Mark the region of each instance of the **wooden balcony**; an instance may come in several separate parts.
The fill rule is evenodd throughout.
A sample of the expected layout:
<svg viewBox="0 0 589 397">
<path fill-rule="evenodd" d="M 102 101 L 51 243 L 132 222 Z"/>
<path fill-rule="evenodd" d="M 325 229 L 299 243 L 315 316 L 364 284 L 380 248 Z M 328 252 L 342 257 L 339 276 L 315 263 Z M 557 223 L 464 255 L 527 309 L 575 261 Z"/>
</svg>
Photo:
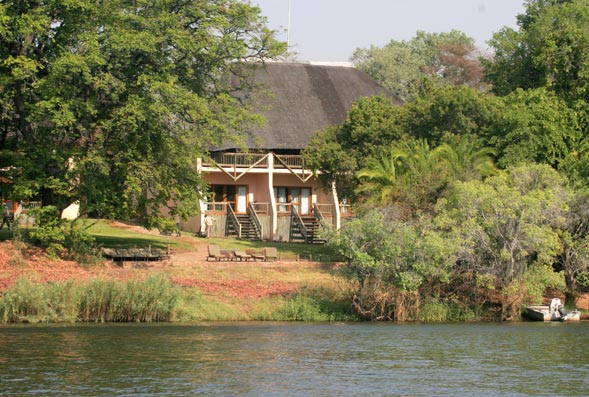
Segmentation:
<svg viewBox="0 0 589 397">
<path fill-rule="evenodd" d="M 210 156 L 212 161 L 203 160 L 203 165 L 208 167 L 219 166 L 223 168 L 267 168 L 269 153 L 264 154 L 252 153 L 214 153 Z M 301 155 L 279 155 L 275 154 L 274 168 L 279 169 L 284 169 L 288 168 L 293 169 L 305 169 L 305 164 Z"/>
<path fill-rule="evenodd" d="M 246 168 L 250 167 L 261 168 L 267 168 L 268 164 L 268 154 L 235 153 L 213 153 L 210 159 L 214 162 L 204 161 L 202 165 L 209 166 L 214 166 L 216 165 L 225 168 Z"/>
</svg>

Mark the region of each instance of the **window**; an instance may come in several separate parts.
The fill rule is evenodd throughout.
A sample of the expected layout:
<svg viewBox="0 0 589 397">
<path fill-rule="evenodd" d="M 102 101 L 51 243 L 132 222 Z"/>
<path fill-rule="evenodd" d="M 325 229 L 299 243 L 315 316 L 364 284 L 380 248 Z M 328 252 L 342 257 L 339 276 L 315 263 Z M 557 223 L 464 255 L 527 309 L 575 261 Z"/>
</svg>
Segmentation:
<svg viewBox="0 0 589 397">
<path fill-rule="evenodd" d="M 311 188 L 305 187 L 275 187 L 274 192 L 276 199 L 278 212 L 289 212 L 289 206 L 285 203 L 291 203 L 297 206 L 300 214 L 307 214 L 311 213 L 311 208 L 312 204 L 311 199 Z"/>
<path fill-rule="evenodd" d="M 243 185 L 213 185 L 211 189 L 214 203 L 213 209 L 216 211 L 222 211 L 225 207 L 221 203 L 226 203 L 230 204 L 235 212 L 242 213 L 247 212 L 247 186 Z"/>
</svg>

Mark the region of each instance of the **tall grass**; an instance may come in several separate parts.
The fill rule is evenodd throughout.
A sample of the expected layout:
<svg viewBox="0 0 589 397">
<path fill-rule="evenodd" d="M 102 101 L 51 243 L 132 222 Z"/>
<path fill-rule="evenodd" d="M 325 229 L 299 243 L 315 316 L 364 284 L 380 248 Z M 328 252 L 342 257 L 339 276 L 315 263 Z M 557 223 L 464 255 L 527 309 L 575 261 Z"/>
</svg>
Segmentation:
<svg viewBox="0 0 589 397">
<path fill-rule="evenodd" d="M 434 322 L 457 321 L 473 321 L 476 317 L 474 312 L 470 307 L 462 305 L 452 301 L 445 301 L 436 297 L 434 297 L 427 300 L 421 307 L 419 313 L 419 321 L 431 323 Z"/>
<path fill-rule="evenodd" d="M 309 295 L 306 293 L 298 293 L 284 299 L 280 303 L 272 302 L 266 302 L 266 305 L 261 305 L 252 316 L 255 320 L 272 321 L 293 321 L 314 322 L 337 321 L 356 321 L 357 319 L 351 312 L 350 305 L 339 305 L 338 302 L 328 301 L 315 295 Z"/>
<path fill-rule="evenodd" d="M 169 321 L 173 320 L 181 292 L 179 288 L 172 285 L 168 279 L 160 275 L 153 275 L 143 280 L 134 280 L 126 282 L 112 280 L 94 279 L 81 283 L 70 282 L 42 284 L 33 280 L 22 278 L 0 298 L 0 318 L 3 323 L 24 322 L 138 322 Z"/>
</svg>

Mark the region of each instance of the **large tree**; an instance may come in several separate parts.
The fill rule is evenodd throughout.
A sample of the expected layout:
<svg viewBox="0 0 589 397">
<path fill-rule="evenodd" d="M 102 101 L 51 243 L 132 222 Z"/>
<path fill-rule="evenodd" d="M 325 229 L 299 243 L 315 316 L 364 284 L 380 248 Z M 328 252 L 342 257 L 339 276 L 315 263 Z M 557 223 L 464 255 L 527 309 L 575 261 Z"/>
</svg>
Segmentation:
<svg viewBox="0 0 589 397">
<path fill-rule="evenodd" d="M 101 216 L 124 217 L 144 217 L 159 210 L 162 204 L 173 202 L 172 213 L 185 216 L 196 211 L 202 181 L 196 171 L 196 157 L 206 155 L 206 149 L 259 120 L 245 105 L 231 95 L 233 89 L 248 89 L 247 63 L 283 53 L 284 45 L 275 41 L 257 7 L 236 0 L 136 1 L 106 0 L 98 4 L 85 0 L 6 0 L 0 7 L 0 165 L 9 167 L 14 197 L 24 199 L 41 198 L 43 202 L 62 208 L 79 199 L 83 209 Z M 238 87 L 230 84 L 230 76 L 243 76 Z"/>
<path fill-rule="evenodd" d="M 438 203 L 438 220 L 444 220 L 450 236 L 460 235 L 449 240 L 462 241 L 462 247 L 457 255 L 464 270 L 474 273 L 477 277 L 490 276 L 495 280 L 495 287 L 503 292 L 502 317 L 509 318 L 516 314 L 524 296 L 522 286 L 530 270 L 539 267 L 552 265 L 560 252 L 561 244 L 558 231 L 564 224 L 567 207 L 567 193 L 564 187 L 564 180 L 555 170 L 546 165 L 521 165 L 506 172 L 489 178 L 484 181 L 456 182 L 449 198 Z"/>
<path fill-rule="evenodd" d="M 544 88 L 525 90 L 519 89 L 501 98 L 505 105 L 495 124 L 497 128 L 489 130 L 489 141 L 496 147 L 500 157 L 500 164 L 504 167 L 525 162 L 533 162 L 545 164 L 558 168 L 566 157 L 577 148 L 582 138 L 578 113 L 568 107 L 564 100 L 558 97 L 552 92 Z"/>
<path fill-rule="evenodd" d="M 405 101 L 412 101 L 419 95 L 423 81 L 427 79 L 450 84 L 465 85 L 482 89 L 482 68 L 478 59 L 479 55 L 472 38 L 457 30 L 444 33 L 430 33 L 418 31 L 415 37 L 408 41 L 400 41 L 392 40 L 382 48 L 375 46 L 365 49 L 356 49 L 352 58 L 357 67 L 366 72 L 400 98 Z"/>
<path fill-rule="evenodd" d="M 589 100 L 589 29 L 589 0 L 527 0 L 525 13 L 518 16 L 518 30 L 506 28 L 495 34 L 490 43 L 495 53 L 493 58 L 484 62 L 485 75 L 496 93 L 504 95 L 519 88 L 527 89 L 545 87 L 553 91 L 559 96 L 570 101 L 581 99 L 585 101 Z"/>
</svg>

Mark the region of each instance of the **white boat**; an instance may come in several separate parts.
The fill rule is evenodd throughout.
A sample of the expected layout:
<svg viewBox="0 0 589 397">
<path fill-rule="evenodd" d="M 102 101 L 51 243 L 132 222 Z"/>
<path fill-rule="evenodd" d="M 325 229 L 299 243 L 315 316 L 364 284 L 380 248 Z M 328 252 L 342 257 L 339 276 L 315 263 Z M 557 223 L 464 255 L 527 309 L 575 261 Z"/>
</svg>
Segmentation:
<svg viewBox="0 0 589 397">
<path fill-rule="evenodd" d="M 534 305 L 526 307 L 523 316 L 529 320 L 536 321 L 580 321 L 581 315 L 580 311 L 576 310 L 568 312 L 565 311 L 560 299 L 554 298 L 550 305 Z"/>
</svg>

